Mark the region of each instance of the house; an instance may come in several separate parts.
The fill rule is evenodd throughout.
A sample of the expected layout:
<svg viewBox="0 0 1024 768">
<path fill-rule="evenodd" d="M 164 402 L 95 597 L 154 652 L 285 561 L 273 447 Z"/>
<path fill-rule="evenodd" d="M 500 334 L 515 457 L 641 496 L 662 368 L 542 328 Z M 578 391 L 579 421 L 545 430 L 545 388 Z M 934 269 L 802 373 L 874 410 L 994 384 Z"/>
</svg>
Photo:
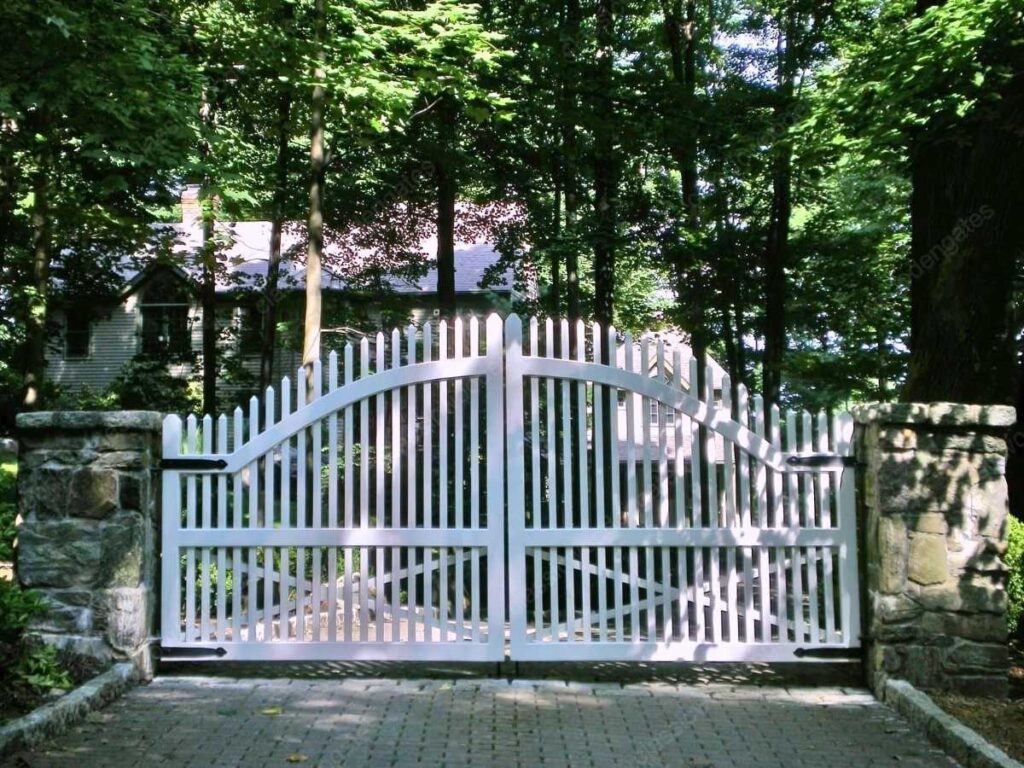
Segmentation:
<svg viewBox="0 0 1024 768">
<path fill-rule="evenodd" d="M 53 329 L 47 351 L 47 377 L 65 391 L 102 391 L 112 383 L 128 362 L 140 357 L 167 361 L 173 375 L 187 377 L 196 372 L 196 355 L 202 351 L 202 308 L 197 294 L 201 272 L 195 262 L 203 242 L 198 187 L 187 187 L 182 195 L 182 222 L 155 226 L 153 252 L 123 260 L 118 269 L 120 292 L 108 305 L 83 307 L 57 304 L 51 314 Z M 362 291 L 329 266 L 323 268 L 323 350 L 338 349 L 353 331 L 373 331 L 425 320 L 437 314 L 437 270 L 430 266 L 436 252 L 436 238 L 426 237 L 416 243 L 406 260 L 414 266 L 411 275 L 382 274 L 376 278 L 383 291 Z M 266 221 L 217 223 L 215 228 L 219 258 L 224 267 L 217 277 L 217 319 L 222 357 L 231 359 L 239 370 L 258 377 L 271 224 Z M 301 331 L 305 292 L 304 227 L 285 227 L 276 314 L 279 333 L 272 381 L 294 373 L 301 362 Z M 459 307 L 466 312 L 509 311 L 517 298 L 511 269 L 502 269 L 496 248 L 486 241 L 455 243 L 456 289 Z M 340 263 L 339 245 L 328 243 L 325 249 L 325 265 Z M 373 254 L 362 250 L 356 255 L 372 265 Z M 157 258 L 160 243 L 171 258 Z"/>
</svg>

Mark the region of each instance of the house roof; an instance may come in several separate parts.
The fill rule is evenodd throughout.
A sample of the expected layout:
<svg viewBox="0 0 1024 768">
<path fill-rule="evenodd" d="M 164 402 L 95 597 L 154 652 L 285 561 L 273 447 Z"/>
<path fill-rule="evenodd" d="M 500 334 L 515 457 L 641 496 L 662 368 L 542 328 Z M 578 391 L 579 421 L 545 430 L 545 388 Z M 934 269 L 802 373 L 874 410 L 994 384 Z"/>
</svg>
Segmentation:
<svg viewBox="0 0 1024 768">
<path fill-rule="evenodd" d="M 217 277 L 217 291 L 221 293 L 262 288 L 266 277 L 272 224 L 265 221 L 219 222 L 215 230 L 220 260 L 227 268 Z M 512 293 L 514 284 L 512 267 L 498 269 L 500 254 L 490 242 L 455 242 L 455 291 L 462 294 L 491 292 Z M 381 279 L 385 286 L 396 293 L 408 295 L 437 293 L 438 278 L 436 266 L 437 238 L 432 236 L 420 240 L 407 256 L 407 261 L 425 266 L 425 273 L 413 277 L 386 273 Z M 176 223 L 154 225 L 155 241 L 164 241 L 184 275 L 198 281 L 202 272 L 197 256 L 202 244 L 201 230 L 189 224 Z M 279 290 L 305 290 L 305 270 L 304 227 L 287 225 L 282 233 L 282 253 Z M 328 292 L 359 288 L 341 274 L 342 267 L 351 267 L 353 261 L 372 267 L 376 254 L 369 249 L 343 251 L 339 245 L 326 243 L 321 287 Z M 125 258 L 119 269 L 128 293 L 132 291 L 158 261 L 155 255 Z"/>
</svg>

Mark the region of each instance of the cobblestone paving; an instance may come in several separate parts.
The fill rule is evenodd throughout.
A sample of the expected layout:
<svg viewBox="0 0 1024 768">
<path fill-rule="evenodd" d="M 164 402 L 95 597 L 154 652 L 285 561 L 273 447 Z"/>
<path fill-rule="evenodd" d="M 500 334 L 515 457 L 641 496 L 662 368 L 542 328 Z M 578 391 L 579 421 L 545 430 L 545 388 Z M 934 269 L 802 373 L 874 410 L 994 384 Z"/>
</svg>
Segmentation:
<svg viewBox="0 0 1024 768">
<path fill-rule="evenodd" d="M 240 679 L 168 676 L 132 691 L 62 737 L 33 752 L 13 756 L 2 764 L 7 767 L 246 766 L 484 766 L 491 768 L 506 766 L 680 766 L 694 768 L 788 767 L 859 768 L 863 766 L 956 766 L 928 744 L 899 717 L 859 688 L 765 687 L 724 683 L 686 684 L 659 681 L 628 683 L 484 679 Z"/>
</svg>

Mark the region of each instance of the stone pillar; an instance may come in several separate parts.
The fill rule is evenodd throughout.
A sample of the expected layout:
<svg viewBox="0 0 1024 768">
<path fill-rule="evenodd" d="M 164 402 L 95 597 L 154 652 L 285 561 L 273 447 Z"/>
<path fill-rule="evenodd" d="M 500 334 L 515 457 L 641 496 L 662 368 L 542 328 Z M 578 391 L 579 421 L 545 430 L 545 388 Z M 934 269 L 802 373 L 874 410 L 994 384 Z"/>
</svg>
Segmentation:
<svg viewBox="0 0 1024 768">
<path fill-rule="evenodd" d="M 863 538 L 865 601 L 864 633 L 869 684 L 879 691 L 888 678 L 902 678 L 922 688 L 1006 696 L 1007 686 L 1006 568 L 1002 559 L 1006 549 L 1008 502 L 1005 478 L 1006 432 L 1015 419 L 1014 409 L 1002 406 L 973 406 L 939 403 L 874 405 L 854 409 L 857 456 L 861 465 L 858 516 Z"/>
<path fill-rule="evenodd" d="M 159 593 L 157 589 L 159 517 L 156 467 L 160 457 L 161 414 L 152 412 L 42 412 L 18 415 L 17 426 L 20 445 L 18 487 L 20 524 L 17 544 L 16 571 L 21 584 L 42 594 L 51 608 L 35 622 L 32 630 L 47 642 L 107 661 L 131 660 L 145 679 L 153 675 L 150 647 Z"/>
</svg>

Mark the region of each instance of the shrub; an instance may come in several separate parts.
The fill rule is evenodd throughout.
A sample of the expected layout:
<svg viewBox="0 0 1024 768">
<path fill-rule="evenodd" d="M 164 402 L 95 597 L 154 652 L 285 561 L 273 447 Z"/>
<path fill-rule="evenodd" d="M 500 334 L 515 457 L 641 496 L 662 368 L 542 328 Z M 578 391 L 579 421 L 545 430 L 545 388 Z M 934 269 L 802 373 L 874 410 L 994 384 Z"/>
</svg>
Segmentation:
<svg viewBox="0 0 1024 768">
<path fill-rule="evenodd" d="M 0 690 L 4 691 L 8 701 L 16 706 L 31 705 L 34 700 L 55 688 L 66 689 L 71 686 L 71 680 L 59 663 L 56 649 L 26 635 L 26 631 L 32 618 L 45 609 L 44 603 L 36 593 L 22 590 L 15 582 L 0 580 Z"/>
<path fill-rule="evenodd" d="M 1006 562 L 1009 569 L 1009 577 L 1007 586 L 1008 600 L 1007 616 L 1008 628 L 1011 635 L 1020 635 L 1024 630 L 1024 624 L 1021 620 L 1024 615 L 1024 523 L 1013 517 L 1009 517 L 1008 548 L 1006 556 Z"/>
<path fill-rule="evenodd" d="M 188 379 L 173 376 L 168 369 L 168 360 L 137 357 L 125 364 L 109 391 L 115 394 L 121 408 L 126 409 L 152 410 L 166 412 L 191 413 L 200 411 L 201 402 L 193 385 Z"/>
<path fill-rule="evenodd" d="M 13 462 L 0 464 L 0 562 L 8 562 L 13 561 L 14 557 L 13 547 L 16 534 L 15 523 L 17 513 L 16 494 L 16 481 L 17 465 Z"/>
</svg>

